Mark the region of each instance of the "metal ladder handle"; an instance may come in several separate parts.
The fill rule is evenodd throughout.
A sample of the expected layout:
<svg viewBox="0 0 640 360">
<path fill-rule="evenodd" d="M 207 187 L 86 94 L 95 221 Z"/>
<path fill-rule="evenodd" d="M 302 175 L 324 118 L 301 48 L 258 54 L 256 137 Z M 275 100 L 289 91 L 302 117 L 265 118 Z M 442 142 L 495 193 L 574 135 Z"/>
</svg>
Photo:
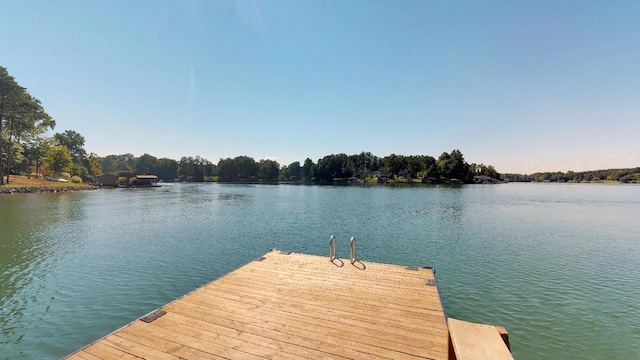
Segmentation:
<svg viewBox="0 0 640 360">
<path fill-rule="evenodd" d="M 350 244 L 350 260 L 351 264 L 354 264 L 356 262 L 356 258 L 357 242 L 355 237 L 351 237 Z"/>
<path fill-rule="evenodd" d="M 337 240 L 335 236 L 333 235 L 331 235 L 329 243 L 329 255 L 330 261 L 332 261 L 336 259 L 336 246 Z"/>
</svg>

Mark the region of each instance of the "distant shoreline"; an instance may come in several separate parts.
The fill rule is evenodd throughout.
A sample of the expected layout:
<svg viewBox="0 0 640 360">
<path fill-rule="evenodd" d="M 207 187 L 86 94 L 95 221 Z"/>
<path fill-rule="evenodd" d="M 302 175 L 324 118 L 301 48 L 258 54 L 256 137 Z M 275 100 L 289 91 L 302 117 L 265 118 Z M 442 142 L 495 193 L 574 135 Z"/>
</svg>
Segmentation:
<svg viewBox="0 0 640 360">
<path fill-rule="evenodd" d="M 41 185 L 25 186 L 23 185 L 13 186 L 5 184 L 0 186 L 0 195 L 5 194 L 28 194 L 61 193 L 96 190 L 101 189 L 99 186 L 91 185 L 63 185 L 51 186 Z M 218 181 L 214 182 L 186 182 L 191 184 L 206 183 L 211 183 L 245 185 L 309 185 L 332 186 L 399 186 L 432 185 L 458 185 L 474 185 L 472 184 L 434 184 L 412 183 L 405 183 L 401 182 L 384 184 L 376 183 L 343 183 L 299 182 L 225 182 Z M 525 183 L 542 184 L 601 184 L 605 185 L 628 184 L 635 184 L 633 183 L 626 183 L 618 181 L 603 181 L 581 182 L 562 182 L 548 181 L 540 182 L 518 181 L 511 182 L 521 184 Z"/>
<path fill-rule="evenodd" d="M 4 185 L 0 187 L 0 194 L 22 194 L 45 193 L 72 192 L 94 190 L 98 189 L 98 187 L 85 185 L 71 186 L 11 186 Z"/>
</svg>

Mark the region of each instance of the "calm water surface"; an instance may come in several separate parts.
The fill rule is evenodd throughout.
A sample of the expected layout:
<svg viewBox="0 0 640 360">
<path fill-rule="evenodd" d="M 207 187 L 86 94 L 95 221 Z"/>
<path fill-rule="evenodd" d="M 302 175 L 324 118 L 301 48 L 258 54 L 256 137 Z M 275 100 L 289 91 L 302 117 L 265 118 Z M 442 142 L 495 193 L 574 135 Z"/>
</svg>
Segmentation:
<svg viewBox="0 0 640 360">
<path fill-rule="evenodd" d="M 348 237 L 358 237 L 358 255 L 362 260 L 435 267 L 448 315 L 466 320 L 504 325 L 508 330 L 516 359 L 640 359 L 640 186 L 615 185 L 511 184 L 492 186 L 366 187 L 227 185 L 221 184 L 175 184 L 156 189 L 110 190 L 64 194 L 0 195 L 0 358 L 60 358 L 168 302 L 260 256 L 272 248 L 327 256 L 329 234 L 338 236 L 338 256 L 348 255 Z"/>
</svg>

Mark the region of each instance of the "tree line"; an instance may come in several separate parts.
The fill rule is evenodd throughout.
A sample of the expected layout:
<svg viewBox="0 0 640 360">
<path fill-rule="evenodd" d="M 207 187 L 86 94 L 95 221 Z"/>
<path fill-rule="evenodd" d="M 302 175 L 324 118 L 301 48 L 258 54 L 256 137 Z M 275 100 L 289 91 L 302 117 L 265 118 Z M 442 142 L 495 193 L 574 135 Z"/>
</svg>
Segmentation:
<svg viewBox="0 0 640 360">
<path fill-rule="evenodd" d="M 179 160 L 160 158 L 147 154 L 137 157 L 129 153 L 102 157 L 92 153 L 87 155 L 84 149 L 84 137 L 72 130 L 67 130 L 62 133 L 56 133 L 50 140 L 51 145 L 45 152 L 43 160 L 45 171 L 57 176 L 78 177 L 85 182 L 96 182 L 98 176 L 104 173 L 129 172 L 156 174 L 158 178 L 167 182 L 174 181 L 199 182 L 209 181 L 271 183 L 282 182 L 313 182 L 326 183 L 338 181 L 359 181 L 381 179 L 392 182 L 465 183 L 470 183 L 480 175 L 498 180 L 500 174 L 491 166 L 468 164 L 459 150 L 454 150 L 450 153 L 445 152 L 438 158 L 424 155 L 408 156 L 393 154 L 382 158 L 367 152 L 352 155 L 340 154 L 327 155 L 315 162 L 308 157 L 302 164 L 297 161 L 287 165 L 281 165 L 277 161 L 269 159 L 256 160 L 248 156 L 220 159 L 217 164 L 199 156 L 183 157 Z M 26 174 L 36 166 L 27 163 L 16 164 L 13 169 Z"/>
<path fill-rule="evenodd" d="M 43 174 L 73 178 L 86 182 L 94 182 L 100 174 L 121 171 L 155 174 L 165 181 L 180 181 L 273 182 L 283 181 L 294 182 L 329 182 L 352 179 L 369 180 L 375 178 L 398 182 L 465 183 L 493 181 L 498 179 L 506 181 L 596 182 L 600 181 L 640 182 L 640 168 L 614 169 L 579 172 L 546 172 L 527 175 L 517 174 L 499 174 L 492 165 L 468 164 L 459 150 L 442 153 L 437 159 L 427 155 L 416 155 L 408 156 L 393 154 L 381 158 L 368 152 L 353 155 L 341 154 L 326 155 L 315 162 L 308 157 L 303 163 L 297 161 L 287 165 L 268 159 L 256 160 L 247 156 L 221 159 L 215 164 L 199 156 L 183 157 L 179 160 L 160 158 L 147 154 L 137 157 L 131 154 L 100 156 L 84 151 L 85 138 L 80 134 L 70 129 L 47 137 L 48 131 L 55 128 L 56 122 L 45 110 L 40 101 L 31 95 L 10 76 L 6 68 L 0 66 L 0 184 L 9 183 L 11 174 L 25 174 L 39 177 Z"/>
<path fill-rule="evenodd" d="M 376 177 L 405 182 L 417 179 L 423 182 L 440 183 L 444 182 L 471 183 L 478 176 L 498 179 L 500 175 L 492 165 L 468 164 L 459 150 L 454 150 L 450 153 L 444 152 L 438 159 L 426 155 L 408 156 L 392 154 L 383 158 L 378 157 L 368 152 L 353 155 L 339 154 L 328 155 L 315 162 L 308 157 L 302 164 L 297 161 L 287 165 L 281 165 L 277 161 L 269 159 L 256 160 L 248 156 L 221 159 L 215 164 L 202 157 L 183 157 L 178 161 L 166 158 L 157 158 L 147 153 L 138 158 L 131 154 L 111 155 L 96 158 L 97 166 L 89 172 L 95 173 L 100 172 L 109 173 L 117 171 L 131 171 L 141 173 L 153 173 L 165 181 L 182 181 L 195 182 L 210 181 L 235 182 L 261 182 L 265 183 L 284 182 L 327 182 L 370 179 Z"/>
<path fill-rule="evenodd" d="M 155 174 L 165 181 L 184 181 L 271 182 L 286 181 L 327 182 L 346 179 L 370 179 L 374 176 L 395 181 L 411 181 L 418 179 L 427 182 L 452 182 L 471 183 L 475 176 L 482 175 L 497 179 L 499 175 L 492 166 L 468 164 L 459 150 L 441 154 L 438 158 L 424 155 L 408 156 L 392 154 L 383 158 L 378 157 L 368 152 L 353 155 L 339 154 L 328 155 L 315 162 L 308 158 L 303 163 L 295 162 L 284 166 L 271 159 L 256 160 L 247 156 L 222 159 L 216 164 L 199 156 L 182 157 L 179 161 L 167 158 L 157 158 L 148 154 L 137 157 L 131 154 L 109 155 L 103 157 L 84 151 L 85 138 L 75 130 L 69 130 L 46 137 L 47 130 L 54 130 L 56 123 L 45 111 L 40 101 L 33 97 L 10 76 L 6 68 L 0 66 L 0 183 L 10 183 L 10 174 L 24 174 L 39 177 L 44 173 L 56 177 L 68 177 L 85 182 L 95 182 L 100 174 L 121 171 Z"/>
<path fill-rule="evenodd" d="M 281 165 L 276 161 L 268 159 L 256 160 L 247 156 L 222 159 L 216 164 L 199 156 L 178 159 L 160 158 L 147 154 L 137 157 L 131 154 L 99 156 L 93 152 L 89 154 L 84 150 L 85 138 L 75 130 L 69 130 L 46 137 L 47 132 L 55 128 L 56 123 L 45 111 L 40 101 L 29 94 L 25 88 L 20 86 L 4 67 L 0 67 L 0 184 L 9 183 L 11 174 L 24 174 L 39 177 L 44 173 L 55 177 L 67 177 L 86 182 L 95 182 L 100 174 L 121 171 L 155 174 L 165 181 L 180 181 L 273 182 L 283 181 L 294 182 L 330 182 L 338 180 L 383 178 L 392 181 L 412 182 L 416 180 L 435 183 L 446 182 L 471 183 L 479 175 L 495 179 L 500 178 L 494 167 L 481 164 L 468 164 L 459 150 L 454 150 L 450 153 L 444 152 L 437 158 L 425 155 L 408 156 L 393 154 L 381 158 L 368 152 L 353 155 L 341 154 L 327 155 L 315 162 L 308 157 L 302 164 L 297 161 L 287 165 Z"/>
<path fill-rule="evenodd" d="M 634 168 L 612 169 L 575 172 L 571 171 L 565 172 L 539 172 L 528 175 L 516 174 L 503 174 L 502 177 L 503 180 L 518 182 L 569 182 L 573 183 L 588 182 L 601 182 L 610 181 L 626 183 L 640 183 L 640 167 Z"/>
<path fill-rule="evenodd" d="M 20 86 L 8 72 L 6 68 L 0 66 L 0 184 L 10 181 L 10 173 L 22 164 L 35 161 L 37 163 L 40 157 L 43 144 L 48 141 L 44 134 L 55 127 L 55 122 L 45 111 L 40 101 L 29 94 L 25 88 Z"/>
</svg>

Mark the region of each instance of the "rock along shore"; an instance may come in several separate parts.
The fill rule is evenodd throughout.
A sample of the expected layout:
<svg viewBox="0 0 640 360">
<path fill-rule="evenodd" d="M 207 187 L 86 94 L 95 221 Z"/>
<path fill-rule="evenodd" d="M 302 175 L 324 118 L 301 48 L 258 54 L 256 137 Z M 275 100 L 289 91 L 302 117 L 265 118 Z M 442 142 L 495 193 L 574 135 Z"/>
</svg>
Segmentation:
<svg viewBox="0 0 640 360">
<path fill-rule="evenodd" d="M 28 187 L 0 187 L 0 194 L 40 193 L 49 193 L 68 192 L 72 192 L 98 189 L 98 187 L 92 186 L 65 186 L 61 187 L 41 186 L 30 186 Z"/>
</svg>

